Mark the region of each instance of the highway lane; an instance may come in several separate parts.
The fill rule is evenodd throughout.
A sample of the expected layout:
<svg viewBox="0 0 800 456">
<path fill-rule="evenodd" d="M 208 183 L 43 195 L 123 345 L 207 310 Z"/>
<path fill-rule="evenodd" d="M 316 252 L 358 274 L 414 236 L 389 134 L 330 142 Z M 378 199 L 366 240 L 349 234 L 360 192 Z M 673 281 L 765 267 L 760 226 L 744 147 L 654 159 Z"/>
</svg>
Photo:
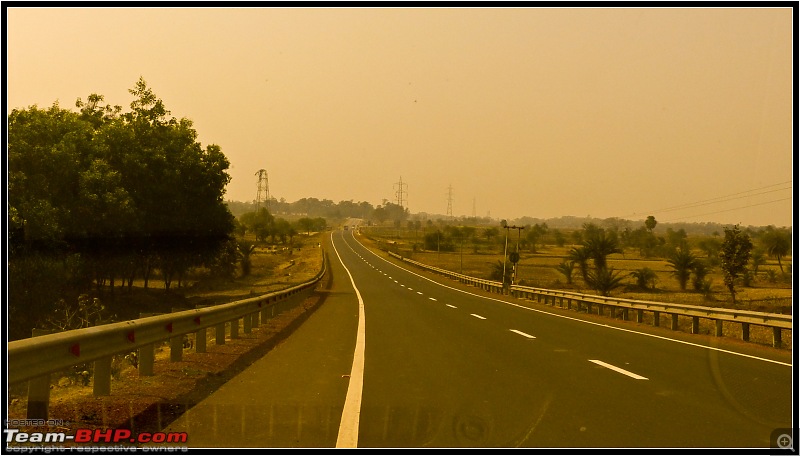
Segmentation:
<svg viewBox="0 0 800 456">
<path fill-rule="evenodd" d="M 357 242 L 351 232 L 337 233 L 333 238 L 364 299 L 366 311 L 366 355 L 359 446 L 376 447 L 434 446 L 631 447 L 769 447 L 771 430 L 791 424 L 791 367 L 784 365 L 568 319 L 444 287 L 375 256 Z"/>
<path fill-rule="evenodd" d="M 446 279 L 433 280 L 368 251 L 349 231 L 336 231 L 326 240 L 333 280 L 324 304 L 289 338 L 172 424 L 167 431 L 188 431 L 191 447 L 331 447 L 343 444 L 342 429 L 354 421 L 356 432 L 350 435 L 360 447 L 523 447 L 678 448 L 723 447 L 768 448 L 771 431 L 791 423 L 791 366 L 623 330 L 549 312 L 546 307 L 478 292 L 460 291 Z M 365 322 L 363 376 L 356 409 L 348 414 L 345 399 L 354 396 L 353 366 L 360 350 L 356 344 L 360 317 Z"/>
<path fill-rule="evenodd" d="M 188 446 L 195 448 L 335 447 L 347 390 L 355 343 L 359 308 L 352 287 L 340 262 L 334 256 L 329 258 L 329 270 L 334 278 L 329 288 L 317 291 L 325 296 L 324 301 L 293 334 L 202 401 L 196 404 L 167 428 L 166 432 L 188 432 Z"/>
</svg>

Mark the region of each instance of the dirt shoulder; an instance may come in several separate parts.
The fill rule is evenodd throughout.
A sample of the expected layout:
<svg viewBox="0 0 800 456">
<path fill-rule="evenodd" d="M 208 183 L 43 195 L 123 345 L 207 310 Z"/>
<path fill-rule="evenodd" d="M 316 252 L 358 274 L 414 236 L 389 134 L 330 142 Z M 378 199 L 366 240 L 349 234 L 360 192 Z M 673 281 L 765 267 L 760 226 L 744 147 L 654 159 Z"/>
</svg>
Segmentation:
<svg viewBox="0 0 800 456">
<path fill-rule="evenodd" d="M 196 353 L 193 337 L 189 337 L 180 362 L 169 362 L 169 346 L 165 343 L 157 347 L 153 376 L 140 376 L 136 367 L 123 356 L 116 356 L 112 364 L 112 382 L 110 396 L 94 397 L 91 384 L 73 371 L 52 374 L 49 416 L 52 426 L 19 426 L 20 431 L 67 432 L 81 428 L 90 429 L 129 429 L 135 432 L 157 432 L 284 340 L 324 302 L 331 275 L 326 274 L 309 297 L 303 302 L 267 320 L 247 333 L 239 332 L 239 338 L 231 339 L 228 332 L 224 345 L 217 345 L 212 331 L 207 331 L 207 353 Z M 273 263 L 273 267 L 265 267 L 248 279 L 245 287 L 222 286 L 218 284 L 202 287 L 192 287 L 192 294 L 179 295 L 178 308 L 193 308 L 195 303 L 212 304 L 234 301 L 280 289 L 308 280 L 319 271 L 321 254 L 318 247 L 304 255 L 297 255 L 288 261 L 284 258 L 260 258 L 264 264 Z M 10 386 L 8 393 L 7 419 L 22 420 L 27 416 L 26 384 Z M 143 305 L 141 309 L 147 310 L 149 306 Z M 168 306 L 162 302 L 159 307 Z"/>
</svg>

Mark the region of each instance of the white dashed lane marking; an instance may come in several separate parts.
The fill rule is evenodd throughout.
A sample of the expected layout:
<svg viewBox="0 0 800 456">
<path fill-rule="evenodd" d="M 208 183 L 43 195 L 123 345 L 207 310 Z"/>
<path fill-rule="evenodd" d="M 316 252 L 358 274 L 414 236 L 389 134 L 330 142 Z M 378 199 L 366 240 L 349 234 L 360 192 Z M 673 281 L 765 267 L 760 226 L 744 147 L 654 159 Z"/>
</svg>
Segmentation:
<svg viewBox="0 0 800 456">
<path fill-rule="evenodd" d="M 469 314 L 472 316 L 479 319 L 485 320 L 487 318 L 480 315 L 474 314 Z"/>
<path fill-rule="evenodd" d="M 535 336 L 533 336 L 524 332 L 514 329 L 510 329 L 510 331 L 520 335 L 527 338 L 531 339 L 535 339 Z"/>
<path fill-rule="evenodd" d="M 648 378 L 639 375 L 621 368 L 611 365 L 599 360 L 594 360 L 590 359 L 589 361 L 596 364 L 609 369 L 638 380 L 647 380 Z"/>
</svg>

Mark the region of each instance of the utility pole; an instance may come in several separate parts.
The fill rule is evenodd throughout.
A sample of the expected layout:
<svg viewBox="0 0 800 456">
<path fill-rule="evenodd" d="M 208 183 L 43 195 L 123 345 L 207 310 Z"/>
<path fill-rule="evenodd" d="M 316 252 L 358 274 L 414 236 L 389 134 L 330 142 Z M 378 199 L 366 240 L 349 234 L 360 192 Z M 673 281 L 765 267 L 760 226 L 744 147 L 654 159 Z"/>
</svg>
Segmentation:
<svg viewBox="0 0 800 456">
<path fill-rule="evenodd" d="M 448 192 L 447 197 L 448 195 L 447 204 L 447 211 L 446 215 L 452 219 L 453 218 L 452 207 L 453 200 L 452 189 L 452 185 L 448 185 Z"/>
<path fill-rule="evenodd" d="M 473 219 L 476 219 L 476 200 L 474 196 L 473 199 L 473 204 L 472 215 Z"/>
<path fill-rule="evenodd" d="M 265 206 L 269 211 L 269 202 L 270 198 L 269 193 L 268 176 L 266 170 L 262 169 L 255 173 L 255 175 L 258 176 L 257 189 L 257 195 L 255 203 L 256 212 L 258 212 L 262 200 L 265 201 Z"/>
<path fill-rule="evenodd" d="M 518 226 L 514 225 L 510 226 L 503 222 L 502 227 L 506 230 L 505 247 L 504 251 L 503 270 L 503 276 L 502 278 L 504 291 L 505 289 L 506 258 L 508 257 L 507 251 L 508 237 L 508 229 L 518 229 L 518 239 L 515 252 L 512 252 L 510 260 L 513 265 L 512 279 L 511 284 L 513 285 L 515 281 L 516 277 L 517 269 L 517 264 L 519 260 L 519 246 L 521 231 L 526 228 L 523 226 Z"/>
</svg>

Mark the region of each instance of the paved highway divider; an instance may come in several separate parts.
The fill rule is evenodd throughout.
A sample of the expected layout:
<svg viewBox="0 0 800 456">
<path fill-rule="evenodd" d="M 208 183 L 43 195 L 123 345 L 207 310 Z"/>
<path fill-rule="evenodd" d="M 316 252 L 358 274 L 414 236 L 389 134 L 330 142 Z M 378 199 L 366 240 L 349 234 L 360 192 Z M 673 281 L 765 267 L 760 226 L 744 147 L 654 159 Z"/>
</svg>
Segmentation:
<svg viewBox="0 0 800 456">
<path fill-rule="evenodd" d="M 28 383 L 27 419 L 47 419 L 48 411 L 51 373 L 89 362 L 94 362 L 93 391 L 95 396 L 109 395 L 111 390 L 111 369 L 113 356 L 137 353 L 139 376 L 152 376 L 156 345 L 169 340 L 171 363 L 182 360 L 184 336 L 194 332 L 196 351 L 201 353 L 207 350 L 207 330 L 214 327 L 217 345 L 224 345 L 227 324 L 231 340 L 238 338 L 240 320 L 245 333 L 250 333 L 253 328 L 265 323 L 271 317 L 296 306 L 307 298 L 328 269 L 326 259 L 323 253 L 321 269 L 311 280 L 284 290 L 225 304 L 153 316 L 127 321 L 56 333 L 9 342 L 7 348 L 8 384 Z"/>
<path fill-rule="evenodd" d="M 531 300 L 568 309 L 584 310 L 588 313 L 593 313 L 593 309 L 601 316 L 606 312 L 613 317 L 621 310 L 622 320 L 629 320 L 629 311 L 636 311 L 635 319 L 642 324 L 644 312 L 652 313 L 654 326 L 659 326 L 661 314 L 671 315 L 671 330 L 678 330 L 678 316 L 688 317 L 692 319 L 691 332 L 696 335 L 699 331 L 699 322 L 701 318 L 712 320 L 715 324 L 714 336 L 722 336 L 723 322 L 732 322 L 741 324 L 741 337 L 745 342 L 750 340 L 750 324 L 772 328 L 773 336 L 773 346 L 779 348 L 782 344 L 782 330 L 792 331 L 792 315 L 739 310 L 732 309 L 636 300 L 608 297 L 571 292 L 511 285 L 508 292 L 514 297 Z M 409 264 L 444 275 L 459 282 L 475 286 L 485 290 L 497 293 L 504 293 L 502 282 L 474 278 L 418 262 L 389 251 L 389 255 Z"/>
</svg>

